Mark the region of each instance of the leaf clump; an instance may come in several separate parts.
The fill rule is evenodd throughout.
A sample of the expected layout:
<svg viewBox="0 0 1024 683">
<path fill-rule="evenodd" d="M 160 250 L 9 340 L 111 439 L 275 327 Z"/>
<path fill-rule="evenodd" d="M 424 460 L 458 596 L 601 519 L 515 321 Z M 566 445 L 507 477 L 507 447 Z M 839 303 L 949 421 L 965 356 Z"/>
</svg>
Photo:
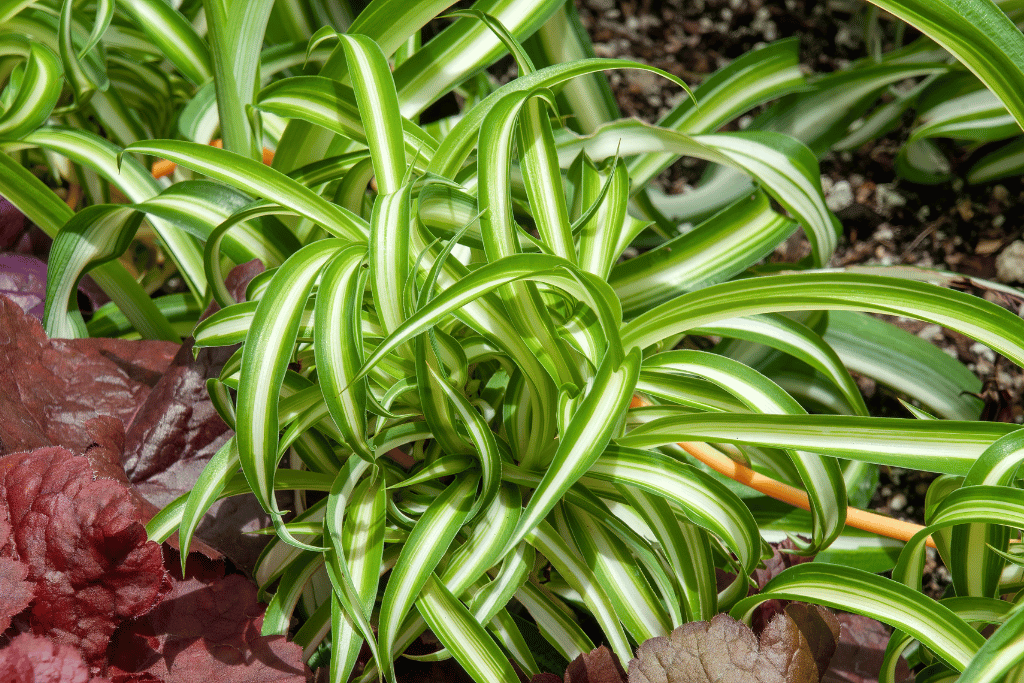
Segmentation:
<svg viewBox="0 0 1024 683">
<path fill-rule="evenodd" d="M 126 489 L 119 483 L 105 479 L 94 479 L 88 460 L 57 446 L 0 458 L 0 557 L 24 567 L 18 572 L 31 587 L 31 605 L 24 605 L 24 597 L 1 611 L 7 621 L 18 613 L 11 608 L 28 607 L 27 622 L 33 632 L 79 649 L 87 663 L 96 667 L 103 661 L 110 636 L 122 621 L 143 615 L 152 609 L 171 589 L 170 577 L 164 568 L 159 544 L 149 541 Z"/>
</svg>

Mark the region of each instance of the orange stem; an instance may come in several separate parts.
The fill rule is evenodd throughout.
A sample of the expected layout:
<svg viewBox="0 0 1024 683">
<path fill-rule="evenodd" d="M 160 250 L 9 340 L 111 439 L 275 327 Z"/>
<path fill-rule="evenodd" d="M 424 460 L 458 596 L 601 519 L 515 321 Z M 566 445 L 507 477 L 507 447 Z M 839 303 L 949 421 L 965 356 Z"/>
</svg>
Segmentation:
<svg viewBox="0 0 1024 683">
<path fill-rule="evenodd" d="M 708 444 L 700 442 L 684 442 L 677 444 L 690 455 L 717 472 L 768 496 L 804 510 L 810 510 L 809 498 L 804 491 L 761 474 L 733 460 L 723 453 Z M 907 541 L 924 527 L 848 506 L 846 524 L 852 527 L 898 540 Z M 652 405 L 638 396 L 634 396 L 630 407 L 642 407 Z M 929 547 L 936 547 L 930 536 L 926 542 Z"/>
<path fill-rule="evenodd" d="M 159 178 L 164 177 L 173 173 L 176 167 L 176 163 L 166 160 L 159 160 L 152 165 L 151 173 L 154 178 Z M 263 163 L 269 165 L 272 161 L 274 157 L 274 152 L 264 147 L 263 152 Z M 222 148 L 222 141 L 218 139 L 211 142 L 210 145 L 218 148 Z"/>
</svg>

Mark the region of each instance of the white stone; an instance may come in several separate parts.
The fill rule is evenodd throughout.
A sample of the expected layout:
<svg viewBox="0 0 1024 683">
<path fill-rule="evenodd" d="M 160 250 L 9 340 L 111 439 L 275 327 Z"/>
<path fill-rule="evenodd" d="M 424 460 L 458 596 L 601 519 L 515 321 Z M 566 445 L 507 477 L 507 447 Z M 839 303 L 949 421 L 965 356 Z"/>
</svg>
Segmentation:
<svg viewBox="0 0 1024 683">
<path fill-rule="evenodd" d="M 825 196 L 827 208 L 833 212 L 838 212 L 853 205 L 855 201 L 854 193 L 850 182 L 846 180 L 841 180 L 834 183 L 828 192 Z"/>
<path fill-rule="evenodd" d="M 893 185 L 889 184 L 878 184 L 875 189 L 875 197 L 880 209 L 883 213 L 887 213 L 894 208 L 906 205 L 907 201 L 905 197 L 894 189 Z"/>
<path fill-rule="evenodd" d="M 996 355 L 995 352 L 985 345 L 979 342 L 976 342 L 971 345 L 970 349 L 971 353 L 990 363 L 994 363 L 996 359 Z"/>
<path fill-rule="evenodd" d="M 1024 282 L 1024 241 L 1018 240 L 1012 243 L 997 255 L 995 263 L 997 274 L 996 273 L 997 280 L 1007 283 L 1020 282 Z"/>
</svg>

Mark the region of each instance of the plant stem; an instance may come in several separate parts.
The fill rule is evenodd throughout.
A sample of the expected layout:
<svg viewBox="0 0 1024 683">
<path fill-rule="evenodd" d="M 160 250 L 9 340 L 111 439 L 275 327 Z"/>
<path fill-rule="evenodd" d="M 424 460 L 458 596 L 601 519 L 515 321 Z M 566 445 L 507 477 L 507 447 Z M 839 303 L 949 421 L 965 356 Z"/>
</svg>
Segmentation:
<svg viewBox="0 0 1024 683">
<path fill-rule="evenodd" d="M 717 472 L 768 496 L 804 510 L 810 510 L 808 496 L 804 491 L 761 474 L 733 460 L 723 453 L 709 444 L 701 442 L 683 442 L 677 444 L 693 457 Z M 853 507 L 848 507 L 846 521 L 849 526 L 897 540 L 907 541 L 925 527 L 912 523 L 898 520 Z M 648 406 L 652 404 L 635 395 L 630 407 Z M 926 543 L 930 547 L 936 547 L 930 536 Z"/>
</svg>

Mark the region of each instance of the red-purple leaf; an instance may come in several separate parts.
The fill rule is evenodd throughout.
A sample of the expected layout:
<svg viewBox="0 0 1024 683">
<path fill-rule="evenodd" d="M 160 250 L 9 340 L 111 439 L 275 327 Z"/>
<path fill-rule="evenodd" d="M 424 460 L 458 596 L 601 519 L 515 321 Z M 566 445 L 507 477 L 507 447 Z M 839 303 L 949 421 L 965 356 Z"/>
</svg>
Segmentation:
<svg viewBox="0 0 1024 683">
<path fill-rule="evenodd" d="M 24 230 L 26 220 L 24 215 L 11 203 L 3 197 L 0 197 L 0 250 L 6 250 L 18 240 Z"/>
<path fill-rule="evenodd" d="M 22 310 L 40 320 L 43 318 L 47 276 L 47 266 L 45 262 L 32 256 L 9 253 L 0 253 L 0 293 L 14 301 Z"/>
<path fill-rule="evenodd" d="M 13 638 L 9 646 L 0 651 L 0 678 L 6 683 L 110 683 L 108 679 L 99 677 L 91 677 L 89 668 L 79 652 L 73 647 L 55 642 L 49 639 L 28 633 L 23 633 Z"/>
<path fill-rule="evenodd" d="M 93 441 L 84 428 L 87 421 L 100 416 L 117 417 L 126 428 L 179 347 L 175 344 L 159 341 L 131 341 L 111 339 L 53 340 L 46 337 L 39 322 L 26 314 L 11 300 L 0 295 L 0 383 L 5 389 L 0 395 L 0 455 L 48 446 L 61 446 L 82 454 Z"/>
<path fill-rule="evenodd" d="M 143 681 L 149 676 L 167 683 L 191 683 L 195 681 L 215 681 L 219 683 L 303 683 L 309 671 L 304 663 L 301 647 L 278 636 L 261 636 L 260 632 L 265 607 L 258 603 L 256 586 L 239 574 L 222 575 L 223 565 L 206 565 L 197 571 L 193 561 L 185 578 L 175 578 L 173 589 L 161 604 L 144 617 L 125 623 L 111 639 L 107 675 L 116 683 Z"/>
<path fill-rule="evenodd" d="M 4 633 L 11 625 L 11 619 L 29 606 L 33 596 L 32 583 L 26 580 L 28 573 L 28 566 L 21 562 L 8 557 L 0 557 L 0 634 Z"/>
<path fill-rule="evenodd" d="M 870 683 L 877 682 L 884 655 L 890 636 L 889 630 L 879 621 L 860 615 L 844 613 L 838 615 L 842 630 L 840 641 L 830 668 L 824 679 L 825 683 Z M 910 669 L 902 657 L 897 665 L 895 681 L 905 681 L 911 679 Z"/>
<path fill-rule="evenodd" d="M 106 479 L 94 479 L 89 461 L 60 448 L 50 447 L 0 458 L 0 519 L 6 520 L 0 531 L 0 556 L 19 561 L 28 567 L 26 578 L 33 586 L 33 599 L 27 620 L 34 632 L 80 649 L 85 660 L 95 667 L 101 664 L 111 634 L 122 620 L 141 616 L 153 608 L 170 588 L 170 577 L 164 569 L 159 545 L 148 541 L 134 504 L 123 485 Z"/>
<path fill-rule="evenodd" d="M 626 683 L 626 674 L 617 656 L 610 649 L 603 645 L 587 653 L 581 654 L 568 665 L 565 674 L 565 683 Z"/>
<path fill-rule="evenodd" d="M 833 614 L 818 606 L 802 606 L 796 610 L 791 605 L 785 613 L 778 615 L 766 628 L 759 641 L 750 628 L 724 614 L 719 614 L 709 622 L 692 622 L 678 627 L 668 636 L 647 640 L 637 649 L 637 657 L 629 663 L 628 683 L 748 683 L 752 680 L 761 683 L 819 683 L 838 642 L 840 625 Z"/>
</svg>

